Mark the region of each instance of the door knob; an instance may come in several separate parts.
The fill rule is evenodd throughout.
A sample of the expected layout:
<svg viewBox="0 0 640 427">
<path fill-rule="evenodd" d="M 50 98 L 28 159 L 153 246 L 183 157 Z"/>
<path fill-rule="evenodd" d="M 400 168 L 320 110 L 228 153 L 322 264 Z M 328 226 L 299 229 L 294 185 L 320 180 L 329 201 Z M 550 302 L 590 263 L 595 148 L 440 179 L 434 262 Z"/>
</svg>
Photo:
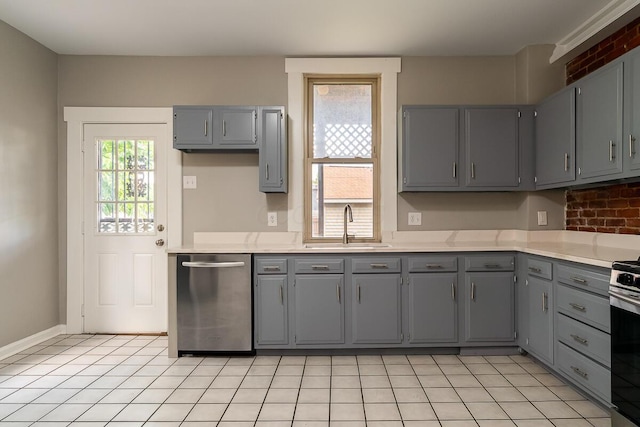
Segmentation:
<svg viewBox="0 0 640 427">
<path fill-rule="evenodd" d="M 157 239 L 155 243 L 156 245 L 156 246 L 160 247 L 164 245 L 164 243 L 165 243 L 163 239 L 158 239 L 158 241 Z"/>
<path fill-rule="evenodd" d="M 160 232 L 164 231 L 165 228 L 164 225 L 161 224 L 157 226 L 157 230 Z"/>
</svg>

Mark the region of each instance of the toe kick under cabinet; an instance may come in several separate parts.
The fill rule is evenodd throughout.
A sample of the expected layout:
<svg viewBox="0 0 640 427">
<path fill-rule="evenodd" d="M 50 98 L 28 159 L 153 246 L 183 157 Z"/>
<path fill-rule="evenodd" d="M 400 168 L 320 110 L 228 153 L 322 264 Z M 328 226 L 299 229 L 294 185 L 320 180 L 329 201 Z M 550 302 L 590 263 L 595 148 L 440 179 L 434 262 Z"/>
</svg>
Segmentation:
<svg viewBox="0 0 640 427">
<path fill-rule="evenodd" d="M 486 254 L 469 253 L 457 254 L 403 254 L 395 253 L 254 255 L 254 342 L 256 349 L 320 349 L 375 348 L 505 346 L 515 347 L 514 284 L 515 254 L 501 252 Z"/>
</svg>

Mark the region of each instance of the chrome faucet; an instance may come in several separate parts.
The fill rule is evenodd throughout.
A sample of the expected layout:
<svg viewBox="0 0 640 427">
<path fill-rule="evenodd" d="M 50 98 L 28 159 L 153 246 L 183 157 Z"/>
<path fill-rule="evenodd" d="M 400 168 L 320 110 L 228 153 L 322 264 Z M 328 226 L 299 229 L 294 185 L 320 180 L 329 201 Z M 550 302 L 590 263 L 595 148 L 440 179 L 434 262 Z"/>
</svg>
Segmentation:
<svg viewBox="0 0 640 427">
<path fill-rule="evenodd" d="M 353 217 L 352 208 L 350 204 L 346 204 L 344 208 L 343 219 L 344 220 L 343 227 L 343 236 L 342 243 L 344 244 L 348 244 L 349 242 L 348 225 L 347 227 L 348 222 L 353 222 Z"/>
</svg>

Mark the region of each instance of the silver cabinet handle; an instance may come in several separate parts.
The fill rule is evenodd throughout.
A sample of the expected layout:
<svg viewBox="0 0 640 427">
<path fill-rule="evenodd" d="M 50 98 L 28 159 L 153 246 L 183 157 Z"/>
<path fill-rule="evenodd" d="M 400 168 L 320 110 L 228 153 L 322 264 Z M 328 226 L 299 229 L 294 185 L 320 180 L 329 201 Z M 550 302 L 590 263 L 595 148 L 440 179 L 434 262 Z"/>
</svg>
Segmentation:
<svg viewBox="0 0 640 427">
<path fill-rule="evenodd" d="M 571 366 L 571 369 L 577 374 L 582 377 L 586 379 L 588 379 L 588 374 L 580 369 L 574 366 Z"/>
<path fill-rule="evenodd" d="M 336 285 L 336 288 L 337 300 L 340 305 L 341 301 L 340 284 L 339 281 Z"/>
<path fill-rule="evenodd" d="M 542 269 L 537 267 L 528 267 L 529 271 L 536 273 L 541 273 L 542 271 Z"/>
<path fill-rule="evenodd" d="M 311 266 L 312 270 L 329 270 L 329 266 L 327 265 L 313 265 Z"/>
<path fill-rule="evenodd" d="M 615 157 L 614 148 L 616 144 L 612 141 L 614 140 L 610 140 L 609 143 L 609 161 L 612 162 L 614 161 Z"/>
<path fill-rule="evenodd" d="M 476 287 L 474 282 L 472 282 L 471 285 L 471 301 L 475 301 L 475 287 Z"/>
<path fill-rule="evenodd" d="M 268 180 L 269 178 L 269 165 L 267 162 L 266 164 L 265 179 Z"/>
<path fill-rule="evenodd" d="M 279 293 L 281 304 L 282 305 L 284 305 L 283 296 L 283 288 L 281 284 L 279 287 Z"/>
<path fill-rule="evenodd" d="M 208 122 L 206 119 L 204 122 L 204 136 L 208 136 Z"/>
<path fill-rule="evenodd" d="M 588 344 L 588 340 L 579 336 L 574 334 L 570 334 L 571 337 L 576 341 L 584 345 L 586 345 Z"/>
<path fill-rule="evenodd" d="M 634 144 L 636 139 L 631 133 L 629 136 L 629 155 L 632 159 L 635 155 L 635 153 Z"/>
<path fill-rule="evenodd" d="M 457 176 L 457 163 L 455 162 L 453 162 L 453 178 L 456 178 Z"/>
<path fill-rule="evenodd" d="M 475 179 L 475 165 L 473 161 L 471 164 L 471 178 L 474 179 Z"/>
<path fill-rule="evenodd" d="M 182 262 L 182 266 L 186 267 L 199 268 L 222 268 L 241 267 L 245 266 L 245 262 L 190 262 L 184 261 L 186 262 Z"/>
<path fill-rule="evenodd" d="M 565 172 L 568 171 L 569 165 L 569 157 L 568 153 L 565 152 L 564 155 L 564 170 Z"/>
<path fill-rule="evenodd" d="M 582 312 L 586 312 L 586 307 L 575 303 L 569 303 L 570 306 L 574 309 Z"/>
<path fill-rule="evenodd" d="M 280 271 L 280 267 L 278 266 L 264 266 L 263 269 L 265 271 Z"/>
<path fill-rule="evenodd" d="M 384 263 L 371 263 L 370 266 L 371 268 L 376 269 L 388 269 L 388 264 Z"/>
<path fill-rule="evenodd" d="M 455 283 L 452 282 L 451 285 L 451 292 L 452 300 L 455 301 L 456 299 L 456 290 Z"/>
<path fill-rule="evenodd" d="M 357 293 L 357 302 L 360 303 L 361 299 L 361 289 L 360 285 L 357 285 L 356 289 Z"/>
<path fill-rule="evenodd" d="M 226 122 L 224 119 L 222 123 L 223 132 L 223 136 L 226 136 Z"/>
<path fill-rule="evenodd" d="M 587 280 L 582 278 L 573 276 L 571 279 L 573 282 L 585 285 L 589 282 Z"/>
<path fill-rule="evenodd" d="M 484 266 L 485 268 L 489 268 L 493 269 L 497 268 L 501 268 L 501 266 L 500 264 L 492 263 L 485 263 Z"/>
<path fill-rule="evenodd" d="M 545 292 L 543 292 L 542 297 L 542 311 L 544 312 L 548 311 L 548 294 Z"/>
<path fill-rule="evenodd" d="M 424 266 L 428 269 L 441 269 L 445 267 L 441 264 L 427 264 Z"/>
</svg>

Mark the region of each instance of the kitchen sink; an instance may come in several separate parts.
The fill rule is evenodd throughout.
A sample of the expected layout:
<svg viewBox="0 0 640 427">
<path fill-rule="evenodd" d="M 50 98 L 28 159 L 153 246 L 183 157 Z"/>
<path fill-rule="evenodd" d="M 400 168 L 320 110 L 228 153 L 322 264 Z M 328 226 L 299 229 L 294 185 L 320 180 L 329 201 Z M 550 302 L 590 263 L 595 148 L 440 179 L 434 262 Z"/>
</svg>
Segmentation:
<svg viewBox="0 0 640 427">
<path fill-rule="evenodd" d="M 392 245 L 385 243 L 351 243 L 347 244 L 339 243 L 309 243 L 302 246 L 307 249 L 321 250 L 325 250 L 329 251 L 334 250 L 370 250 L 384 248 L 390 248 Z"/>
</svg>

